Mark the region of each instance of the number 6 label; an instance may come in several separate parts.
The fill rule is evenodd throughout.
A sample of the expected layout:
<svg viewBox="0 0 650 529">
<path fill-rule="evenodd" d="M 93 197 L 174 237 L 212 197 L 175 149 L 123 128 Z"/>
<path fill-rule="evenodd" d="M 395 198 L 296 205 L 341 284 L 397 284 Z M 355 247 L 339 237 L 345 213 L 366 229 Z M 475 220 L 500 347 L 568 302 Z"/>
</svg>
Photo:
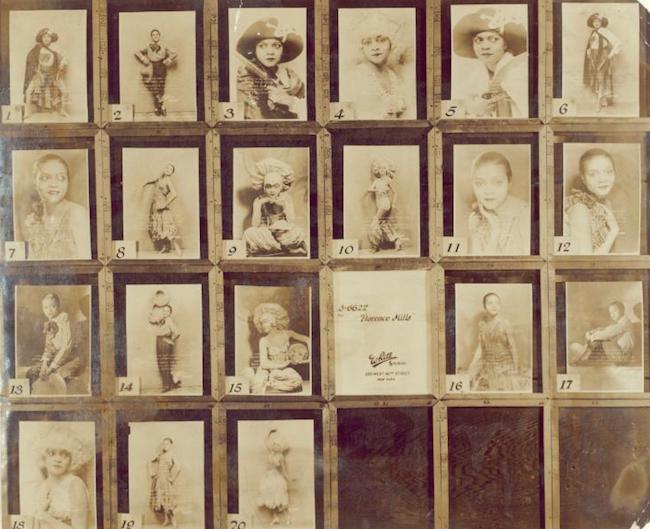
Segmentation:
<svg viewBox="0 0 650 529">
<path fill-rule="evenodd" d="M 344 258 L 359 257 L 359 244 L 358 240 L 352 239 L 336 239 L 332 241 L 332 258 Z"/>
</svg>

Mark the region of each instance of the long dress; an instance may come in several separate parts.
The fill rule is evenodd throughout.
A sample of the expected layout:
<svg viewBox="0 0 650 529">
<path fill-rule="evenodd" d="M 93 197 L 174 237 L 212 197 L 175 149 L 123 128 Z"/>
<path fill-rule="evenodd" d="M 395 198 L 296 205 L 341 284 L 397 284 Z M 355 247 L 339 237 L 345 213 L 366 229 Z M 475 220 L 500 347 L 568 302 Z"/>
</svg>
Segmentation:
<svg viewBox="0 0 650 529">
<path fill-rule="evenodd" d="M 283 512 L 288 508 L 289 504 L 288 484 L 282 472 L 282 467 L 284 459 L 283 453 L 279 452 L 269 451 L 266 470 L 260 482 L 259 491 L 258 506 L 267 508 L 274 511 Z"/>
<path fill-rule="evenodd" d="M 613 70 L 612 57 L 617 54 L 621 43 L 618 38 L 610 31 L 604 28 L 599 28 L 593 30 L 588 38 L 584 61 L 583 74 L 583 79 L 584 85 L 600 98 L 605 98 L 610 105 L 614 96 L 613 77 Z"/>
<path fill-rule="evenodd" d="M 24 85 L 25 103 L 35 104 L 39 109 L 49 111 L 59 111 L 63 103 L 67 92 L 59 71 L 66 61 L 61 54 L 42 44 L 37 44 L 28 54 L 26 62 L 26 68 Z"/>
<path fill-rule="evenodd" d="M 515 368 L 513 353 L 514 349 L 514 343 L 511 333 L 509 322 L 500 316 L 489 319 L 483 319 L 479 324 L 479 345 L 481 350 L 480 367 L 477 379 L 477 387 L 473 389 L 495 391 L 508 391 L 514 389 L 512 374 Z"/>
<path fill-rule="evenodd" d="M 177 507 L 178 497 L 177 492 L 176 481 L 180 472 L 180 467 L 173 456 L 168 452 L 162 452 L 151 461 L 149 470 L 151 478 L 150 501 L 150 506 L 153 511 L 157 513 L 174 511 Z"/>
<path fill-rule="evenodd" d="M 178 237 L 178 228 L 173 215 L 167 203 L 167 197 L 171 191 L 171 188 L 168 177 L 162 176 L 154 183 L 154 195 L 150 207 L 148 233 L 156 249 L 160 249 L 163 243 L 169 243 L 173 240 Z"/>
</svg>

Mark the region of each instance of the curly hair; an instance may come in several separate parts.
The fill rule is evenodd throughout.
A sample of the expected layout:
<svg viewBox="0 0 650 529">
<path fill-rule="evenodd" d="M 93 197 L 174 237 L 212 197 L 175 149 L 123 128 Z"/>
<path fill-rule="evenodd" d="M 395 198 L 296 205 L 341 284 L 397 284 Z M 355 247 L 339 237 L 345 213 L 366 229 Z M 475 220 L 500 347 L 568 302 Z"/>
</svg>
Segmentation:
<svg viewBox="0 0 650 529">
<path fill-rule="evenodd" d="M 253 322 L 258 332 L 263 333 L 261 326 L 261 321 L 262 317 L 268 314 L 273 316 L 275 318 L 276 328 L 280 330 L 284 330 L 288 328 L 289 324 L 289 316 L 287 311 L 280 304 L 269 302 L 261 303 L 254 308 L 253 315 Z"/>
<path fill-rule="evenodd" d="M 276 173 L 282 178 L 283 188 L 285 191 L 291 187 L 295 180 L 295 174 L 292 167 L 286 162 L 270 157 L 259 161 L 255 165 L 253 171 L 250 175 L 251 183 L 252 187 L 256 190 L 261 190 L 264 185 L 264 181 L 266 176 L 272 173 Z"/>
<path fill-rule="evenodd" d="M 71 430 L 65 426 L 55 425 L 39 439 L 36 446 L 39 459 L 40 470 L 43 477 L 47 477 L 45 459 L 49 450 L 63 450 L 70 456 L 69 472 L 77 472 L 90 461 L 93 455 L 91 449 Z"/>
<path fill-rule="evenodd" d="M 403 22 L 387 12 L 380 10 L 364 20 L 364 23 L 358 26 L 358 38 L 359 46 L 355 62 L 359 64 L 367 62 L 363 50 L 363 44 L 366 39 L 371 39 L 378 36 L 382 36 L 388 38 L 390 42 L 390 49 L 387 61 L 389 65 L 395 65 L 404 64 L 413 60 L 412 51 L 405 41 L 402 35 L 406 30 L 403 26 Z"/>
<path fill-rule="evenodd" d="M 396 168 L 392 162 L 384 158 L 372 158 L 370 166 L 371 177 L 375 178 L 381 175 L 382 170 L 386 172 L 388 176 L 393 180 L 396 175 Z"/>
</svg>

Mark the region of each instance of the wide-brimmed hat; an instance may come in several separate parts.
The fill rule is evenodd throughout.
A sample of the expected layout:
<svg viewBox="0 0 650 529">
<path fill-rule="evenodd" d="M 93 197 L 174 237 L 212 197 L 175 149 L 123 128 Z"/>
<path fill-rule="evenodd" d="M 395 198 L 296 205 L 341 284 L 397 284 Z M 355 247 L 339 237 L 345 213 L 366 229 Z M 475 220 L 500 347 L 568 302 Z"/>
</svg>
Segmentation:
<svg viewBox="0 0 650 529">
<path fill-rule="evenodd" d="M 47 28 L 42 28 L 37 34 L 35 38 L 36 41 L 42 44 L 42 40 L 45 35 L 49 34 L 51 38 L 51 43 L 57 42 L 58 38 L 58 34 L 52 31 L 51 29 Z"/>
<path fill-rule="evenodd" d="M 303 47 L 303 38 L 292 28 L 280 27 L 277 18 L 265 18 L 252 24 L 246 30 L 238 40 L 236 50 L 246 58 L 251 59 L 255 58 L 255 49 L 258 42 L 265 39 L 277 39 L 282 43 L 283 47 L 282 54 L 280 60 L 281 63 L 289 62 L 297 57 L 302 53 Z"/>
<path fill-rule="evenodd" d="M 476 12 L 465 16 L 453 27 L 453 47 L 456 54 L 468 58 L 476 58 L 473 46 L 473 39 L 479 33 L 486 31 L 495 31 L 504 39 L 510 52 L 514 55 L 518 55 L 526 51 L 528 38 L 526 26 L 521 21 L 509 16 L 500 15 L 494 8 L 483 8 Z"/>
</svg>

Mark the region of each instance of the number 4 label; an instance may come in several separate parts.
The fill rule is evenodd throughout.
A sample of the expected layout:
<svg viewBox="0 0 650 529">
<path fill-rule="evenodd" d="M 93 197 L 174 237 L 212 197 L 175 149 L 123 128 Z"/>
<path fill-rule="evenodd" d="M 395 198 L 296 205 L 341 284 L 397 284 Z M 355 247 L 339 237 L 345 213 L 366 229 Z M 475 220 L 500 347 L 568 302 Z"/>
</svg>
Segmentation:
<svg viewBox="0 0 650 529">
<path fill-rule="evenodd" d="M 337 121 L 354 119 L 354 113 L 352 104 L 348 102 L 330 102 L 330 121 Z"/>
<path fill-rule="evenodd" d="M 30 523 L 32 518 L 21 515 L 10 515 L 10 529 L 32 529 L 34 524 Z"/>
<path fill-rule="evenodd" d="M 247 380 L 243 377 L 237 376 L 226 376 L 226 393 L 229 395 L 247 395 L 250 393 L 249 384 Z"/>
<path fill-rule="evenodd" d="M 580 376 L 576 374 L 557 374 L 557 392 L 571 392 L 580 391 Z"/>
<path fill-rule="evenodd" d="M 469 391 L 469 376 L 466 374 L 458 374 L 454 375 L 446 375 L 446 393 L 465 393 Z"/>
<path fill-rule="evenodd" d="M 127 513 L 118 513 L 118 529 L 142 529 L 142 516 L 134 515 Z"/>
<path fill-rule="evenodd" d="M 228 529 L 252 529 L 252 526 L 248 517 L 242 515 L 236 514 L 228 514 L 227 520 L 228 524 Z"/>
<path fill-rule="evenodd" d="M 358 257 L 359 253 L 359 241 L 355 239 L 336 239 L 332 241 L 332 254 L 333 258 L 345 258 Z"/>
</svg>

